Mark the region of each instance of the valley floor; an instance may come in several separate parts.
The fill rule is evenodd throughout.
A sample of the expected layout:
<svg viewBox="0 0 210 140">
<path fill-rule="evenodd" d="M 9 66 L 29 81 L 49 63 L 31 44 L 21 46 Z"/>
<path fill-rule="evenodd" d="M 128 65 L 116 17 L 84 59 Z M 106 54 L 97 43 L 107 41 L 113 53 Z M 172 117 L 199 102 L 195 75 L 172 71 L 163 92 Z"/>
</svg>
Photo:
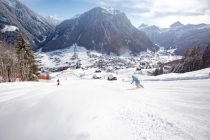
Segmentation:
<svg viewBox="0 0 210 140">
<path fill-rule="evenodd" d="M 66 78 L 61 81 L 61 86 L 56 86 L 56 81 L 54 80 L 47 82 L 26 82 L 6 83 L 0 84 L 0 140 L 145 140 L 196 140 L 209 140 L 210 136 L 210 79 L 188 80 L 156 81 L 143 81 L 144 89 L 136 89 L 129 82 L 115 81 L 110 82 L 105 80 L 77 79 Z"/>
</svg>

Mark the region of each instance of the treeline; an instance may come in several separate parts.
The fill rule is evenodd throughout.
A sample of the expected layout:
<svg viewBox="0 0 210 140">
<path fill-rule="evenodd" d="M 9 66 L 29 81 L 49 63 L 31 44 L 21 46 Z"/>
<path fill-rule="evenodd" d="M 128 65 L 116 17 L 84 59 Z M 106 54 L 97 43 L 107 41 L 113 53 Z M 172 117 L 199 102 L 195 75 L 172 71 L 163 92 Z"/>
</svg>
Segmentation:
<svg viewBox="0 0 210 140">
<path fill-rule="evenodd" d="M 2 41 L 0 41 L 0 82 L 13 82 L 18 80 L 19 81 L 33 81 L 37 80 L 38 74 L 38 68 L 35 62 L 35 59 L 32 51 L 30 47 L 21 35 L 18 39 L 17 43 L 15 45 L 7 44 L 6 42 Z"/>
<path fill-rule="evenodd" d="M 201 51 L 199 47 L 194 47 L 186 51 L 185 54 L 182 59 L 178 60 L 177 60 L 160 65 L 154 72 L 153 75 L 158 75 L 166 73 L 181 73 L 188 72 L 210 67 L 210 43 L 209 41 L 208 45 L 203 52 Z M 165 69 L 166 68 L 168 69 Z"/>
</svg>

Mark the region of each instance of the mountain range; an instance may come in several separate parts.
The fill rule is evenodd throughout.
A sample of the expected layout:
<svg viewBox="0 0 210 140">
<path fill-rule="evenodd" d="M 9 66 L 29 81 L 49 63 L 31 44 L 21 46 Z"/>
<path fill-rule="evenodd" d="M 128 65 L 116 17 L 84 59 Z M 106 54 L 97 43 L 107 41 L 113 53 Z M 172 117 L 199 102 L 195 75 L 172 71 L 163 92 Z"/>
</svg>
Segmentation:
<svg viewBox="0 0 210 140">
<path fill-rule="evenodd" d="M 55 26 L 51 24 L 43 17 L 37 14 L 22 3 L 18 0 L 0 0 L 0 31 L 1 29 L 0 35 L 0 39 L 6 40 L 8 42 L 14 43 L 14 42 L 19 34 L 21 32 L 24 36 L 30 43 L 32 47 L 40 46 L 39 45 L 43 38 L 41 37 L 45 36 L 54 31 L 55 27 Z M 16 30 L 11 30 L 12 27 L 16 27 Z"/>
<path fill-rule="evenodd" d="M 134 27 L 124 13 L 120 11 L 110 8 L 96 7 L 78 16 L 68 20 L 63 21 L 62 23 L 57 26 L 54 34 L 45 45 L 42 50 L 45 51 L 49 51 L 64 48 L 71 46 L 76 43 L 77 45 L 85 47 L 90 50 L 95 50 L 99 52 L 106 53 L 114 53 L 120 55 L 129 51 L 133 53 L 139 53 L 140 51 L 144 51 L 148 49 L 152 50 L 154 47 L 153 43 L 149 39 L 144 32 L 140 31 Z"/>
<path fill-rule="evenodd" d="M 18 0 L 1 0 L 0 3 L 0 39 L 5 40 L 10 43 L 14 43 L 21 32 L 29 42 L 34 49 L 42 48 L 43 51 L 50 51 L 54 50 L 61 49 L 71 46 L 76 43 L 78 45 L 86 47 L 84 48 L 95 50 L 100 52 L 109 54 L 114 53 L 119 55 L 127 52 L 138 53 L 147 49 L 152 50 L 155 46 L 146 35 L 144 32 L 140 31 L 134 27 L 124 13 L 120 11 L 110 8 L 104 8 L 100 7 L 94 8 L 78 16 L 64 21 L 58 24 L 58 22 L 50 17 L 43 17 L 37 14 L 31 10 L 26 6 Z"/>
<path fill-rule="evenodd" d="M 196 25 L 190 24 L 184 25 L 179 22 L 174 23 L 168 28 L 160 28 L 154 25 L 150 26 L 143 24 L 137 28 L 132 25 L 130 21 L 124 13 L 118 10 L 112 8 L 98 7 L 92 9 L 80 15 L 78 15 L 70 19 L 65 20 L 61 22 L 51 17 L 42 17 L 30 9 L 18 0 L 0 0 L 0 39 L 14 44 L 21 32 L 28 41 L 34 50 L 41 48 L 45 52 L 67 48 L 74 44 L 85 47 L 86 49 L 93 50 L 103 53 L 109 54 L 113 53 L 119 55 L 129 52 L 133 54 L 137 54 L 142 51 L 149 50 L 155 50 L 158 45 L 167 48 L 174 48 L 176 49 L 175 53 L 181 55 L 188 49 L 197 46 L 204 50 L 210 39 L 210 25 L 206 24 L 200 24 Z"/>
<path fill-rule="evenodd" d="M 150 26 L 143 24 L 140 27 L 139 25 L 139 30 L 145 32 L 152 42 L 160 46 L 167 48 L 176 48 L 175 54 L 183 55 L 189 48 L 195 47 L 199 47 L 201 51 L 204 51 L 210 40 L 210 25 L 208 24 L 196 24 L 198 25 L 189 24 L 185 25 L 178 21 L 178 22 L 173 23 L 169 28 L 160 28 L 154 25 Z"/>
</svg>

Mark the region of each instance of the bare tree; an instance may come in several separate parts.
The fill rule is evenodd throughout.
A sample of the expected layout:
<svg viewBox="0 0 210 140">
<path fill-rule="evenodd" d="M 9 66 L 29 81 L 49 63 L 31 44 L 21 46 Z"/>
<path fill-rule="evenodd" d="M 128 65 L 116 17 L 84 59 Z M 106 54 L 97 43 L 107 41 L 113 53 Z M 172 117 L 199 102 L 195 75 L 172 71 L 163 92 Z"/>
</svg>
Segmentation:
<svg viewBox="0 0 210 140">
<path fill-rule="evenodd" d="M 20 40 L 16 46 L 9 44 L 8 44 L 4 41 L 0 41 L 0 82 L 12 82 L 17 80 L 26 81 L 33 80 L 37 80 L 38 72 L 38 68 L 36 64 L 35 65 L 35 61 L 32 50 L 31 49 L 24 39 L 21 36 Z"/>
<path fill-rule="evenodd" d="M 8 44 L 3 41 L 1 41 L 0 44 L 0 51 L 1 49 L 0 54 L 0 82 L 11 82 L 16 80 L 17 78 L 17 59 L 16 52 L 14 46 Z"/>
</svg>

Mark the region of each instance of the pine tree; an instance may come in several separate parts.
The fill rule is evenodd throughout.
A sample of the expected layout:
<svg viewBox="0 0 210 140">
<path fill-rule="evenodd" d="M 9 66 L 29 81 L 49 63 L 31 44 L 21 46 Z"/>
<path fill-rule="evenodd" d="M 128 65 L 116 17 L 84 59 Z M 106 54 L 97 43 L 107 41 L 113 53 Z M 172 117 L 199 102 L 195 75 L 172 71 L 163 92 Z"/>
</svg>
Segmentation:
<svg viewBox="0 0 210 140">
<path fill-rule="evenodd" d="M 19 71 L 21 76 L 21 80 L 26 81 L 32 81 L 37 80 L 37 77 L 39 73 L 38 72 L 38 68 L 35 62 L 35 59 L 32 51 L 30 47 L 24 39 L 22 35 L 21 35 L 18 40 L 17 43 L 16 48 L 17 58 L 18 56 Z"/>
</svg>

